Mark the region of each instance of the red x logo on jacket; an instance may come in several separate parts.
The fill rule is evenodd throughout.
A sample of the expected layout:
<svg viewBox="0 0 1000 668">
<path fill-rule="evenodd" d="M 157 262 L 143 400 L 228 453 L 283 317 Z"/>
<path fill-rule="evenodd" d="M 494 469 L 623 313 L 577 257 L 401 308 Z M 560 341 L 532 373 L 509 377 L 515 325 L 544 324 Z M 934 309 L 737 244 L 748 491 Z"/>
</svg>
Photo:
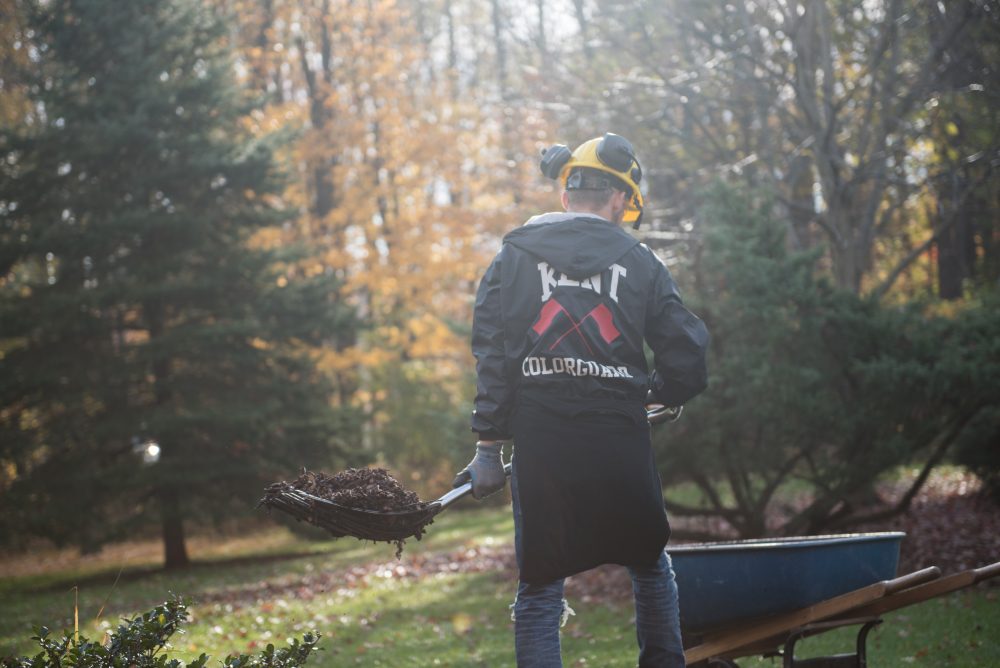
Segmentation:
<svg viewBox="0 0 1000 668">
<path fill-rule="evenodd" d="M 582 330 L 582 324 L 589 319 L 596 323 L 600 336 L 606 344 L 610 344 L 620 336 L 620 332 L 614 323 L 613 314 L 605 304 L 599 304 L 578 321 L 554 298 L 548 300 L 542 307 L 538 318 L 532 328 L 539 336 L 550 329 L 559 314 L 564 314 L 569 322 L 569 327 L 549 348 L 550 352 L 568 336 L 575 332 L 591 354 L 595 353 Z"/>
</svg>

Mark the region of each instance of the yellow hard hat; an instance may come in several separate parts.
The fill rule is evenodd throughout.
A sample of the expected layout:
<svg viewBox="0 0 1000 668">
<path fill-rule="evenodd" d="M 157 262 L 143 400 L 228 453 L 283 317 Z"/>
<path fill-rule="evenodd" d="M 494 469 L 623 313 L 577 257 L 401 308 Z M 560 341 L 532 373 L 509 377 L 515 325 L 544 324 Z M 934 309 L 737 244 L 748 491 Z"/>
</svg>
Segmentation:
<svg viewBox="0 0 1000 668">
<path fill-rule="evenodd" d="M 622 221 L 632 223 L 637 227 L 641 219 L 644 203 L 643 197 L 639 186 L 642 176 L 642 171 L 630 142 L 621 136 L 611 133 L 607 133 L 603 136 L 588 140 L 575 149 L 558 172 L 558 178 L 564 189 L 567 188 L 569 177 L 575 168 L 590 168 L 610 174 L 626 185 L 631 192 Z"/>
</svg>

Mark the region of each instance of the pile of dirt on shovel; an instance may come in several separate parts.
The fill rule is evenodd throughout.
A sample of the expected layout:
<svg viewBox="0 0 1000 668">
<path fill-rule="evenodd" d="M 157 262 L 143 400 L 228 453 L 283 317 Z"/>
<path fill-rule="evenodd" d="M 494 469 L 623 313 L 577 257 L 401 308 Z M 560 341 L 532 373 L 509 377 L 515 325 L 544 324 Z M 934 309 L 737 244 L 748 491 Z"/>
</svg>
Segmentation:
<svg viewBox="0 0 1000 668">
<path fill-rule="evenodd" d="M 276 483 L 269 486 L 258 505 L 277 508 L 302 521 L 306 521 L 327 530 L 335 537 L 352 536 L 364 540 L 387 541 L 397 545 L 396 557 L 401 557 L 405 539 L 397 537 L 401 531 L 420 539 L 426 525 L 432 521 L 433 514 L 427 517 L 422 524 L 414 526 L 414 518 L 411 512 L 398 516 L 391 514 L 395 511 L 419 511 L 429 506 L 413 492 L 406 489 L 383 468 L 351 468 L 333 475 L 304 469 L 294 481 Z M 378 513 L 370 516 L 358 515 L 344 516 L 328 509 L 318 508 L 287 493 L 294 490 L 335 503 L 341 507 Z"/>
<path fill-rule="evenodd" d="M 384 512 L 410 509 L 421 502 L 417 494 L 406 489 L 383 468 L 350 468 L 334 475 L 304 470 L 300 476 L 289 484 L 295 488 L 317 497 L 323 498 L 348 507 Z"/>
</svg>

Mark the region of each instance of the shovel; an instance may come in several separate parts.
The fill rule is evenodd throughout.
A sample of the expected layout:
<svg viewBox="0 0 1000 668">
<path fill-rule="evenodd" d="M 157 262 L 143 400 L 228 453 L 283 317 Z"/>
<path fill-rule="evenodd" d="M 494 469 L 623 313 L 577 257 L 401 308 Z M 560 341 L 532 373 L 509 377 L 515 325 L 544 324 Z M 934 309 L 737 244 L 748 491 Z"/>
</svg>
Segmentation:
<svg viewBox="0 0 1000 668">
<path fill-rule="evenodd" d="M 472 483 L 468 482 L 449 491 L 434 501 L 417 503 L 397 510 L 381 511 L 351 507 L 307 493 L 282 483 L 270 486 L 258 504 L 280 510 L 328 531 L 335 537 L 350 536 L 361 539 L 377 541 L 398 541 L 410 537 L 421 538 L 427 525 L 431 524 L 436 515 L 472 491 Z M 505 474 L 510 477 L 511 463 L 504 465 Z"/>
<path fill-rule="evenodd" d="M 299 490 L 285 483 L 278 483 L 269 487 L 257 505 L 278 509 L 298 519 L 327 530 L 335 537 L 351 536 L 359 539 L 378 541 L 400 541 L 410 537 L 420 540 L 426 528 L 439 513 L 472 491 L 472 483 L 468 482 L 449 491 L 434 501 L 417 503 L 397 510 L 381 511 L 350 507 Z M 648 420 L 652 424 L 677 420 L 682 408 L 667 407 L 661 404 L 651 404 L 646 407 Z M 505 474 L 510 477 L 511 463 L 504 465 Z"/>
</svg>

